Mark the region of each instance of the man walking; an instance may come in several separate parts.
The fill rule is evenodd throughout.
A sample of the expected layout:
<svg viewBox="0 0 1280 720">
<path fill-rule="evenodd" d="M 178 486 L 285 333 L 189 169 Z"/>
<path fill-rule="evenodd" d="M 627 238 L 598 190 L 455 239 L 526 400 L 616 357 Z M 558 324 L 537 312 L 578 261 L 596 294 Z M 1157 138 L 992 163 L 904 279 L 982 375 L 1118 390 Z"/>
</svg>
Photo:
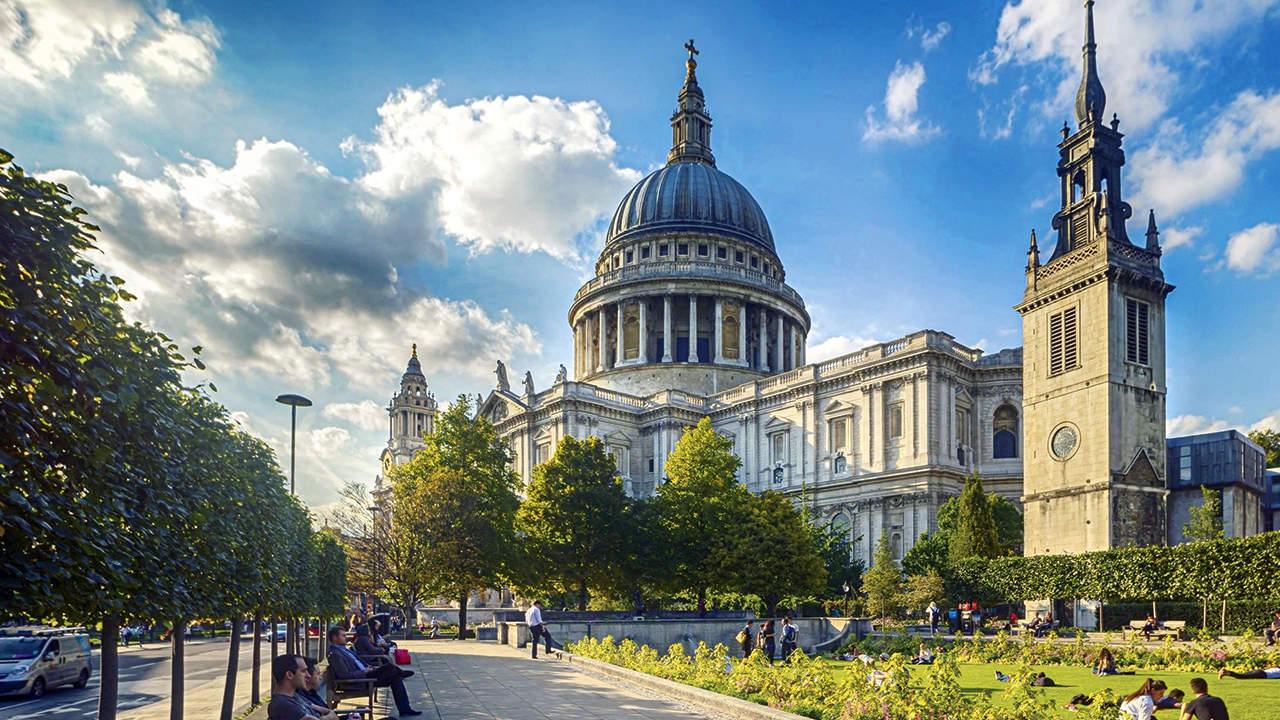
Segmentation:
<svg viewBox="0 0 1280 720">
<path fill-rule="evenodd" d="M 1183 712 L 1180 720 L 1230 720 L 1225 703 L 1219 698 L 1208 695 L 1206 681 L 1201 678 L 1192 678 L 1189 684 L 1192 691 L 1196 697 L 1182 706 Z"/>
<path fill-rule="evenodd" d="M 543 620 L 541 612 L 542 604 L 540 600 L 536 600 L 526 613 L 526 623 L 530 632 L 530 642 L 532 649 L 532 659 L 538 659 L 537 648 L 540 635 L 545 639 L 545 648 L 547 656 L 551 657 L 552 647 L 552 638 Z"/>
<path fill-rule="evenodd" d="M 797 629 L 789 616 L 785 616 L 783 620 L 782 635 L 782 658 L 784 662 L 788 660 L 790 656 L 797 648 Z"/>
<path fill-rule="evenodd" d="M 926 611 L 927 618 L 931 631 L 931 637 L 937 635 L 940 619 L 941 611 L 936 602 L 931 602 Z"/>
</svg>

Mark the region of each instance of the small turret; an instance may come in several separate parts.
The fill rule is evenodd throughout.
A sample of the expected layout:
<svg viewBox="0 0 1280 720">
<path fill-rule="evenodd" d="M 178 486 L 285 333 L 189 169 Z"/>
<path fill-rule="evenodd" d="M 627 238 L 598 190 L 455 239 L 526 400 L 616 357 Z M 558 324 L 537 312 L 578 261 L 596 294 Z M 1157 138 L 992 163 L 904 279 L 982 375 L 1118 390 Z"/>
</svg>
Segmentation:
<svg viewBox="0 0 1280 720">
<path fill-rule="evenodd" d="M 683 46 L 688 52 L 685 81 L 678 96 L 678 110 L 672 115 L 673 145 L 668 156 L 668 164 L 683 162 L 703 163 L 715 167 L 715 160 L 710 147 L 711 119 L 705 109 L 705 97 L 697 82 L 696 73 L 697 62 L 694 56 L 699 54 L 692 39 Z"/>
<path fill-rule="evenodd" d="M 1034 228 L 1031 230 L 1029 250 L 1027 254 L 1028 258 L 1027 266 L 1027 270 L 1030 271 L 1040 267 L 1040 260 L 1036 234 Z"/>
</svg>

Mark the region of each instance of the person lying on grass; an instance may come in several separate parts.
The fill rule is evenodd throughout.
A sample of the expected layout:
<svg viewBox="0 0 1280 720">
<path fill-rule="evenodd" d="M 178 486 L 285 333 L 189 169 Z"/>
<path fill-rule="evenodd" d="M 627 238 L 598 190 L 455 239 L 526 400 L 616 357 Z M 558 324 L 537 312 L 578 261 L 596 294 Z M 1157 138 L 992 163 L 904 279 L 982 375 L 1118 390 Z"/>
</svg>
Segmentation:
<svg viewBox="0 0 1280 720">
<path fill-rule="evenodd" d="M 1260 670 L 1254 670 L 1243 672 L 1237 672 L 1229 670 L 1224 667 L 1219 671 L 1218 678 L 1229 677 L 1240 679 L 1280 679 L 1280 667 L 1270 667 Z"/>
</svg>

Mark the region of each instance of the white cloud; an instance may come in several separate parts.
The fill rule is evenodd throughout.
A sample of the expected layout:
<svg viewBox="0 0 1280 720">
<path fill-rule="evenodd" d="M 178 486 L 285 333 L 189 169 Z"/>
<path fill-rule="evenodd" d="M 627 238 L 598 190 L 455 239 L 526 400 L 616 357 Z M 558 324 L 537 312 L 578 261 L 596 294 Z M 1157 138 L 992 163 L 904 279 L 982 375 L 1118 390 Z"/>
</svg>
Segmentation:
<svg viewBox="0 0 1280 720">
<path fill-rule="evenodd" d="M 1179 437 L 1229 429 L 1233 426 L 1224 420 L 1211 419 L 1204 416 L 1189 414 L 1185 414 L 1168 419 L 1166 425 L 1166 433 L 1168 437 Z"/>
<path fill-rule="evenodd" d="M 1241 407 L 1237 406 L 1233 406 L 1228 409 L 1228 413 L 1233 414 L 1240 414 L 1244 411 Z"/>
<path fill-rule="evenodd" d="M 206 20 L 184 22 L 177 13 L 170 10 L 162 9 L 158 12 L 152 36 L 138 47 L 136 57 L 137 65 L 150 76 L 185 85 L 193 85 L 203 82 L 212 74 L 216 60 L 215 52 L 220 46 L 218 34 L 212 24 Z"/>
<path fill-rule="evenodd" d="M 1156 207 L 1162 215 L 1177 216 L 1189 210 L 1226 197 L 1243 183 L 1248 166 L 1265 154 L 1280 147 L 1280 91 L 1266 96 L 1247 90 L 1238 94 L 1228 107 L 1216 116 L 1202 135 L 1192 138 L 1180 123 L 1171 121 L 1162 124 L 1152 144 L 1133 154 L 1131 177 L 1136 185 L 1135 207 Z"/>
<path fill-rule="evenodd" d="M 69 78 L 80 64 L 86 60 L 119 56 L 122 47 L 133 38 L 144 15 L 137 3 L 118 0 L 96 0 L 92 2 L 28 2 L 21 0 L 0 0 L 0 78 L 7 77 L 32 88 L 45 88 L 52 80 Z"/>
<path fill-rule="evenodd" d="M 1258 274 L 1264 277 L 1280 270 L 1280 247 L 1277 247 L 1277 241 L 1280 237 L 1280 224 L 1270 223 L 1262 223 L 1230 235 L 1223 258 L 1226 267 L 1240 275 Z"/>
<path fill-rule="evenodd" d="M 849 336 L 840 335 L 827 338 L 820 342 L 806 346 L 806 362 L 811 363 L 821 362 L 846 355 L 881 342 L 871 337 Z"/>
<path fill-rule="evenodd" d="M 1033 199 L 1029 206 L 1029 210 L 1037 210 L 1047 206 L 1050 201 L 1054 200 L 1055 196 L 1053 193 L 1041 197 Z"/>
<path fill-rule="evenodd" d="M 907 66 L 898 61 L 888 79 L 884 103 L 886 120 L 882 122 L 876 118 L 877 110 L 875 106 L 868 107 L 866 113 L 867 128 L 863 136 L 864 142 L 896 141 L 908 143 L 918 143 L 939 134 L 939 127 L 917 117 L 919 91 L 926 79 L 925 71 L 920 61 Z"/>
<path fill-rule="evenodd" d="M 1183 86 L 1184 65 L 1213 43 L 1220 42 L 1237 29 L 1255 22 L 1280 4 L 1280 0 L 1238 0 L 1231 2 L 1203 2 L 1199 0 L 1133 0 L 1121 3 L 1099 3 L 1095 8 L 1095 29 L 1098 46 L 1099 74 L 1108 95 L 1107 113 L 1116 112 L 1129 129 L 1143 129 L 1158 121 L 1170 106 L 1174 96 Z M 997 28 L 995 45 L 981 56 L 969 76 L 980 85 L 995 85 L 1009 67 L 1022 67 L 1032 79 L 1048 87 L 1048 96 L 1038 109 L 1054 123 L 1072 113 L 1074 95 L 1080 81 L 1084 18 L 1080 3 L 1057 0 L 1026 0 L 1005 4 Z"/>
<path fill-rule="evenodd" d="M 1249 431 L 1268 431 L 1280 432 L 1280 409 L 1276 409 L 1266 416 L 1251 425 Z"/>
<path fill-rule="evenodd" d="M 1160 243 L 1163 250 L 1167 251 L 1182 246 L 1192 246 L 1195 239 L 1204 233 L 1204 226 L 1193 226 L 1183 228 L 1173 227 L 1160 231 Z"/>
<path fill-rule="evenodd" d="M 377 430 L 386 426 L 388 421 L 388 415 L 387 410 L 371 400 L 366 399 L 359 402 L 335 403 L 330 403 L 323 408 L 322 414 L 326 417 L 345 421 L 357 427 L 368 430 Z"/>
<path fill-rule="evenodd" d="M 927 52 L 937 48 L 943 40 L 952 30 L 950 23 L 941 20 L 933 29 L 929 29 L 918 23 L 910 25 L 907 29 L 908 38 L 920 37 L 921 48 Z"/>
<path fill-rule="evenodd" d="M 148 108 L 153 107 L 153 103 L 148 93 L 147 86 L 138 75 L 128 72 L 108 72 L 103 75 L 103 80 L 105 84 L 127 103 L 138 108 Z"/>
<path fill-rule="evenodd" d="M 639 172 L 615 164 L 617 145 L 609 133 L 609 119 L 600 106 L 592 101 L 571 102 L 538 96 L 518 96 L 476 99 L 452 106 L 439 97 L 438 82 L 419 88 L 404 88 L 391 95 L 378 110 L 380 121 L 370 142 L 349 138 L 343 148 L 362 157 L 370 169 L 358 182 L 374 198 L 433 197 L 441 227 L 478 252 L 507 248 L 523 252 L 543 251 L 565 260 L 577 259 L 583 252 L 581 238 L 610 212 L 623 192 L 640 178 Z"/>
</svg>

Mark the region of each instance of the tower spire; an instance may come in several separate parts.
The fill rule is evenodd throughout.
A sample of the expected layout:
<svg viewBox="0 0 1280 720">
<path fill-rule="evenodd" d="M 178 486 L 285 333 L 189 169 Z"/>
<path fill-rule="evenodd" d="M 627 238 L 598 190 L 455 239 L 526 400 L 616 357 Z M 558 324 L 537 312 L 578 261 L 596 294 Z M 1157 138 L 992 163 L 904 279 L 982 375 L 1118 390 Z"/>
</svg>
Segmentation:
<svg viewBox="0 0 1280 720">
<path fill-rule="evenodd" d="M 1158 237 L 1158 231 L 1154 214 L 1154 209 L 1149 209 L 1148 227 L 1146 233 L 1146 249 L 1151 252 L 1159 253 L 1160 249 Z"/>
<path fill-rule="evenodd" d="M 705 97 L 697 82 L 696 73 L 697 62 L 694 56 L 700 54 L 691 38 L 683 47 L 689 52 L 686 63 L 686 77 L 678 97 L 678 107 L 671 119 L 673 135 L 673 146 L 668 156 L 668 163 L 689 162 L 716 165 L 710 146 L 711 119 L 705 110 Z"/>
<path fill-rule="evenodd" d="M 1096 58 L 1096 44 L 1094 34 L 1093 11 L 1094 0 L 1085 0 L 1086 17 L 1085 32 L 1085 42 L 1083 49 L 1084 75 L 1076 96 L 1075 111 L 1078 127 L 1090 122 L 1098 121 L 1102 119 L 1106 101 L 1105 93 L 1097 73 Z"/>
</svg>

